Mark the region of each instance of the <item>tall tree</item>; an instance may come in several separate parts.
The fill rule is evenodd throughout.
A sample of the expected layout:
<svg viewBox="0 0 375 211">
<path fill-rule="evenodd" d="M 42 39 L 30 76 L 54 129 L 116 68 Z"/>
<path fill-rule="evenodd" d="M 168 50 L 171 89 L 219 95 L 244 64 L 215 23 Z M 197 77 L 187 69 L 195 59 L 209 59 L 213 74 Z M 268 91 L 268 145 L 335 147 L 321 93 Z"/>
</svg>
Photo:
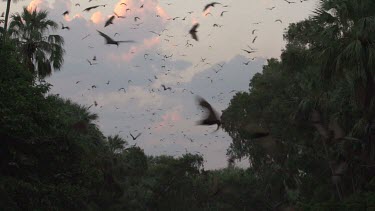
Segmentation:
<svg viewBox="0 0 375 211">
<path fill-rule="evenodd" d="M 16 43 L 23 58 L 23 62 L 29 69 L 31 71 L 37 74 L 40 79 L 50 75 L 52 73 L 52 69 L 59 70 L 63 63 L 63 56 L 65 52 L 63 48 L 64 40 L 62 36 L 49 34 L 49 30 L 57 30 L 58 24 L 51 20 L 47 19 L 48 11 L 36 11 L 35 9 L 30 11 L 24 6 L 22 14 L 18 13 L 12 16 L 12 20 L 9 27 L 9 31 L 10 37 L 15 39 Z"/>
<path fill-rule="evenodd" d="M 290 26 L 284 37 L 287 41 L 287 45 L 281 56 L 281 62 L 269 60 L 262 73 L 254 75 L 250 84 L 250 93 L 239 93 L 232 99 L 229 107 L 223 112 L 222 119 L 226 123 L 223 127 L 234 139 L 227 154 L 235 158 L 250 157 L 251 168 L 265 180 L 259 182 L 282 187 L 284 193 L 273 199 L 279 200 L 287 196 L 289 205 L 299 200 L 310 198 L 317 201 L 324 201 L 323 193 L 329 193 L 338 200 L 346 200 L 350 195 L 360 193 L 373 176 L 373 167 L 375 155 L 375 145 L 371 136 L 371 131 L 375 108 L 374 63 L 375 59 L 374 42 L 375 36 L 374 2 L 369 0 L 322 0 L 313 17 Z M 248 124 L 251 128 L 262 127 L 270 131 L 269 137 L 258 139 L 251 137 L 246 130 Z M 279 172 L 278 179 L 272 179 L 273 172 Z"/>
<path fill-rule="evenodd" d="M 361 0 L 357 1 L 343 0 L 327 0 L 321 2 L 319 8 L 315 11 L 316 15 L 313 19 L 317 25 L 321 26 L 321 30 L 315 36 L 321 39 L 314 44 L 313 48 L 316 52 L 317 57 L 322 63 L 322 68 L 325 78 L 336 80 L 339 78 L 346 78 L 348 85 L 352 88 L 356 103 L 362 109 L 364 119 L 371 122 L 375 115 L 374 108 L 375 94 L 374 96 L 375 84 L 375 73 L 373 70 L 375 66 L 375 49 L 374 45 L 375 37 L 375 2 L 370 0 Z"/>
<path fill-rule="evenodd" d="M 356 122 L 352 132 L 366 135 L 368 160 L 371 163 L 375 162 L 375 145 L 374 141 L 375 115 L 375 74 L 374 70 L 375 66 L 375 48 L 374 44 L 375 40 L 375 2 L 370 0 L 363 0 L 355 1 L 345 0 L 341 1 L 335 0 L 322 1 L 316 12 L 317 16 L 313 19 L 317 25 L 322 26 L 322 30 L 315 36 L 320 38 L 313 48 L 316 52 L 317 57 L 322 63 L 322 68 L 325 78 L 333 80 L 343 79 L 351 90 L 353 98 L 361 113 L 361 118 Z"/>
<path fill-rule="evenodd" d="M 125 147 L 127 144 L 126 140 L 125 140 L 118 135 L 114 135 L 116 136 L 111 136 L 107 137 L 108 145 L 109 145 L 109 149 L 113 154 L 118 153 L 122 153 L 125 148 Z"/>
</svg>

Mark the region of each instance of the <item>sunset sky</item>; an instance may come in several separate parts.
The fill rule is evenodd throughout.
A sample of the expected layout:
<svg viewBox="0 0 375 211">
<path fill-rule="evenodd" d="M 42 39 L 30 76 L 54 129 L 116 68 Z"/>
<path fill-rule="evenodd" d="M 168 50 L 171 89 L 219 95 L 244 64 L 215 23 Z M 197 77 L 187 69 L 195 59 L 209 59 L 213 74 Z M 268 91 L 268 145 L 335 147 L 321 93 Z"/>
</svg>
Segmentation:
<svg viewBox="0 0 375 211">
<path fill-rule="evenodd" d="M 24 0 L 11 5 L 11 13 L 20 12 L 25 5 L 30 9 L 45 10 L 49 11 L 49 18 L 70 27 L 70 31 L 60 29 L 50 34 L 57 33 L 64 37 L 66 52 L 62 69 L 46 79 L 53 85 L 51 92 L 83 105 L 91 106 L 90 111 L 99 115 L 98 125 L 105 135 L 113 135 L 118 134 L 126 139 L 130 145 L 135 144 L 143 148 L 146 154 L 153 155 L 164 154 L 178 156 L 187 152 L 203 154 L 206 168 L 211 169 L 227 166 L 226 151 L 232 139 L 222 130 L 212 133 L 217 128 L 195 125 L 203 114 L 195 101 L 195 95 L 203 96 L 218 112 L 228 107 L 231 98 L 237 91 L 248 91 L 250 79 L 255 73 L 260 72 L 267 59 L 274 57 L 278 59 L 285 44 L 283 34 L 290 23 L 307 18 L 316 7 L 317 0 L 299 1 L 290 4 L 283 0 L 226 0 L 202 13 L 204 6 L 213 1 L 175 0 L 124 0 L 120 1 L 110 0 L 75 1 L 65 0 L 38 0 L 28 1 Z M 134 40 L 136 43 L 123 43 L 118 46 L 105 45 L 104 40 L 96 30 L 101 31 L 116 40 Z M 197 30 L 199 41 L 193 40 L 188 31 L 196 23 L 200 24 Z M 104 27 L 105 21 L 115 13 L 123 18 L 114 18 L 114 24 Z M 103 4 L 107 5 L 83 13 L 86 7 Z M 0 13 L 5 12 L 6 2 L 0 1 Z M 135 134 L 143 134 L 134 142 L 128 133 Z M 258 51 L 250 55 L 241 49 L 250 50 L 249 46 Z M 172 89 L 163 91 L 162 84 Z M 65 16 L 61 14 L 68 10 L 69 14 Z M 97 64 L 91 66 L 87 60 Z M 140 17 L 136 22 L 133 17 Z M 160 36 L 149 31 L 160 33 Z M 221 27 L 213 27 L 214 23 Z M 98 105 L 94 107 L 95 100 Z M 123 87 L 126 91 L 119 90 Z M 95 55 L 96 61 L 92 60 Z"/>
</svg>

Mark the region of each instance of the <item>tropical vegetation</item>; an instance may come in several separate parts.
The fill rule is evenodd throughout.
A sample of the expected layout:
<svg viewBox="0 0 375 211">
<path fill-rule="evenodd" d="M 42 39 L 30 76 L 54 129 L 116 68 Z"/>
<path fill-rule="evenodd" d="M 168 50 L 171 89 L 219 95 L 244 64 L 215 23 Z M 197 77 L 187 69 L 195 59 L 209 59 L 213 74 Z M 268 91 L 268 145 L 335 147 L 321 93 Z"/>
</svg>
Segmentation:
<svg viewBox="0 0 375 211">
<path fill-rule="evenodd" d="M 283 37 L 287 43 L 280 59 L 269 59 L 263 70 L 251 79 L 248 92 L 240 92 L 235 95 L 222 115 L 223 128 L 233 139 L 228 151 L 228 168 L 216 170 L 205 170 L 202 156 L 188 153 L 178 158 L 167 156 L 147 156 L 140 147 L 130 146 L 120 135 L 104 136 L 95 123 L 97 115 L 90 112 L 87 107 L 48 93 L 51 85 L 39 80 L 52 74 L 52 69 L 59 69 L 63 62 L 63 39 L 57 35 L 50 35 L 48 31 L 57 25 L 49 19 L 46 12 L 28 11 L 13 16 L 8 28 L 1 28 L 0 44 L 0 210 L 331 210 L 375 210 L 375 50 L 375 3 L 370 0 L 322 0 L 313 16 L 303 21 L 291 24 Z M 236 159 L 249 159 L 250 168 L 240 169 L 232 165 Z M 260 131 L 270 134 L 260 138 L 251 135 Z"/>
</svg>

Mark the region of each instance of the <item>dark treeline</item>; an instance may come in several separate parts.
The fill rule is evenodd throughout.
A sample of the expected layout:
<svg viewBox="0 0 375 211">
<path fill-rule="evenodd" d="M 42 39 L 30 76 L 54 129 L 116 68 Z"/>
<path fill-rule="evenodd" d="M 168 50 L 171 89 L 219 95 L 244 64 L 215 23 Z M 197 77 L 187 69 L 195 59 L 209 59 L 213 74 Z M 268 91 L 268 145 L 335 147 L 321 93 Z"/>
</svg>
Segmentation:
<svg viewBox="0 0 375 211">
<path fill-rule="evenodd" d="M 306 20 L 290 25 L 284 36 L 287 43 L 280 60 L 269 59 L 262 72 L 257 74 L 251 79 L 248 92 L 237 93 L 222 116 L 223 128 L 234 139 L 228 151 L 228 167 L 220 170 L 204 170 L 202 156 L 190 154 L 177 158 L 166 156 L 148 157 L 139 147 L 129 146 L 125 140 L 117 135 L 105 137 L 93 122 L 98 116 L 89 112 L 88 108 L 53 95 L 48 95 L 50 85 L 42 79 L 61 67 L 63 60 L 63 38 L 57 35 L 43 36 L 46 28 L 56 28 L 57 24 L 47 18 L 47 13 L 23 11 L 21 15 L 13 15 L 8 30 L 0 29 L 0 210 L 7 210 L 334 210 L 375 210 L 375 70 L 375 3 L 371 0 L 322 0 L 314 15 Z M 237 159 L 250 159 L 250 168 L 240 169 L 232 166 Z M 259 138 L 252 136 L 259 131 L 269 133 L 266 137 Z M 25 23 L 29 20 L 36 25 L 32 27 Z"/>
</svg>

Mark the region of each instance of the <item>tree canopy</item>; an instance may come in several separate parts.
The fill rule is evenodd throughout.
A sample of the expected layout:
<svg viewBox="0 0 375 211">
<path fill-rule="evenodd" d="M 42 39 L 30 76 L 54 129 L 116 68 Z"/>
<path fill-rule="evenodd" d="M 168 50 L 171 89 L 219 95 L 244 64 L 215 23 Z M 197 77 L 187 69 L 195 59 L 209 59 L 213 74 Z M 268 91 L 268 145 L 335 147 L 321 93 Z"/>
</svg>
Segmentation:
<svg viewBox="0 0 375 211">
<path fill-rule="evenodd" d="M 12 16 L 7 37 L 6 28 L 1 31 L 0 60 L 0 210 L 255 210 L 372 210 L 375 206 L 375 74 L 374 70 L 375 12 L 374 2 L 370 0 L 322 0 L 311 18 L 290 25 L 284 36 L 287 43 L 279 59 L 269 58 L 261 73 L 254 75 L 249 84 L 249 92 L 237 92 L 221 117 L 223 129 L 233 138 L 228 151 L 228 168 L 216 170 L 205 170 L 203 156 L 187 153 L 180 157 L 165 156 L 147 156 L 141 148 L 131 145 L 120 135 L 104 136 L 94 121 L 99 117 L 86 107 L 48 93 L 51 85 L 39 80 L 62 66 L 64 50 L 62 37 L 46 33 L 50 29 L 56 28 L 56 23 L 48 19 L 47 12 L 26 11 Z M 230 164 L 239 159 L 249 159 L 250 167 L 244 170 Z M 270 134 L 260 138 L 254 135 L 259 132 Z"/>
</svg>

